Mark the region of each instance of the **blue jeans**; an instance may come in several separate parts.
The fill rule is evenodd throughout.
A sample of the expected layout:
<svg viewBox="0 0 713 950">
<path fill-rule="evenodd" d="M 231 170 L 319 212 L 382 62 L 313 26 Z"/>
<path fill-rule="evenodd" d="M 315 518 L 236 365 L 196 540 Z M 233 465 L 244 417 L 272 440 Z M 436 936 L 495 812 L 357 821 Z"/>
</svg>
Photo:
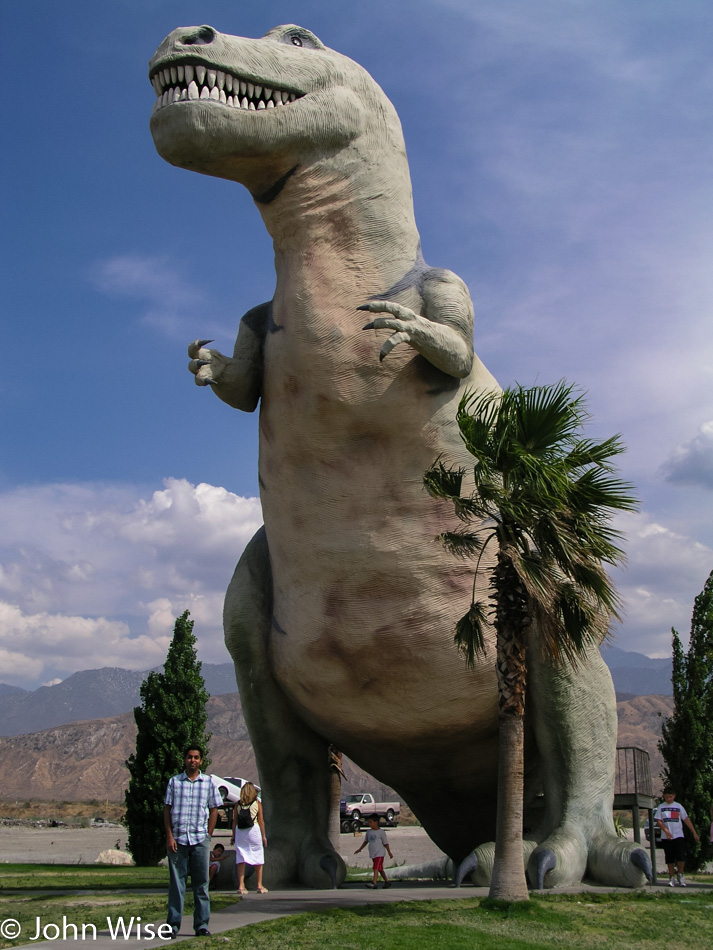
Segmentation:
<svg viewBox="0 0 713 950">
<path fill-rule="evenodd" d="M 210 917 L 209 872 L 210 837 L 206 837 L 201 843 L 194 845 L 177 844 L 177 852 L 168 851 L 169 883 L 167 923 L 177 931 L 180 927 L 182 917 L 187 878 L 190 872 L 193 893 L 194 905 L 193 925 L 195 933 L 208 925 Z"/>
</svg>

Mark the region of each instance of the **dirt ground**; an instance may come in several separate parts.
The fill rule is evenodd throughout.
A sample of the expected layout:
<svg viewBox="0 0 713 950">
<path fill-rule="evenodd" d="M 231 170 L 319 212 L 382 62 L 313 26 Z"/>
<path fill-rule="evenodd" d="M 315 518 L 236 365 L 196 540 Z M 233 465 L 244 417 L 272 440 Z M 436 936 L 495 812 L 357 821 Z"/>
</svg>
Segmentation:
<svg viewBox="0 0 713 950">
<path fill-rule="evenodd" d="M 101 851 L 114 849 L 119 841 L 121 851 L 126 849 L 126 830 L 121 824 L 107 827 L 73 828 L 41 828 L 10 826 L 0 826 L 0 863 L 15 863 L 94 864 Z M 398 827 L 387 831 L 394 858 L 393 863 L 387 859 L 387 865 L 417 864 L 441 857 L 442 853 L 420 827 Z M 340 854 L 350 866 L 370 868 L 371 864 L 366 847 L 358 856 L 353 853 L 365 839 L 349 834 L 341 834 L 340 839 Z M 662 850 L 657 849 L 657 861 L 659 873 L 663 873 L 665 869 Z M 229 848 L 229 835 L 218 835 L 214 838 Z M 648 850 L 647 842 L 641 843 Z"/>
<path fill-rule="evenodd" d="M 41 828 L 10 826 L 0 826 L 0 861 L 6 863 L 33 863 L 94 864 L 100 852 L 115 848 L 118 840 L 123 851 L 126 847 L 126 830 L 122 825 L 101 828 Z M 387 831 L 396 864 L 415 864 L 440 856 L 442 854 L 420 827 L 402 827 Z M 363 837 L 341 834 L 340 851 L 346 861 L 353 866 L 371 867 L 366 847 L 357 857 L 353 853 L 363 841 Z M 227 847 L 229 838 L 219 835 L 213 840 L 222 841 Z"/>
</svg>

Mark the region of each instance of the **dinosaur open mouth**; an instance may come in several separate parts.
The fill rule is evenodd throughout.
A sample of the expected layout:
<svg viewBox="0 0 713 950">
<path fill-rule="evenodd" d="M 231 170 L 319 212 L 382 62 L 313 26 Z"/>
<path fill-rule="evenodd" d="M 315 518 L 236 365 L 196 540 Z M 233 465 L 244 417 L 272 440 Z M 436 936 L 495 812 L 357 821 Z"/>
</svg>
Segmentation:
<svg viewBox="0 0 713 950">
<path fill-rule="evenodd" d="M 270 87 L 249 81 L 227 71 L 209 68 L 203 65 L 185 63 L 159 69 L 149 78 L 158 97 L 154 105 L 154 111 L 175 102 L 202 99 L 217 101 L 230 107 L 250 111 L 257 111 L 281 107 L 300 98 L 301 94 L 292 91 Z"/>
</svg>

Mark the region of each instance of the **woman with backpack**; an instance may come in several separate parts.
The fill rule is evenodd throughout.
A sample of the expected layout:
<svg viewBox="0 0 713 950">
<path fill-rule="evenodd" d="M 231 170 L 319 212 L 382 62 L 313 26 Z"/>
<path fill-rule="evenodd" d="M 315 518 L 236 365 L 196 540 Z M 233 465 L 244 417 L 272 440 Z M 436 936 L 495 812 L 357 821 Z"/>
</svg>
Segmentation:
<svg viewBox="0 0 713 950">
<path fill-rule="evenodd" d="M 246 864 L 256 867 L 257 893 L 267 893 L 267 889 L 262 884 L 262 876 L 264 861 L 264 848 L 267 844 L 262 808 L 255 785 L 247 781 L 241 788 L 240 798 L 234 809 L 232 827 L 231 844 L 235 843 L 236 853 L 236 863 L 238 882 L 238 893 L 245 896 L 248 892 L 244 883 Z"/>
</svg>

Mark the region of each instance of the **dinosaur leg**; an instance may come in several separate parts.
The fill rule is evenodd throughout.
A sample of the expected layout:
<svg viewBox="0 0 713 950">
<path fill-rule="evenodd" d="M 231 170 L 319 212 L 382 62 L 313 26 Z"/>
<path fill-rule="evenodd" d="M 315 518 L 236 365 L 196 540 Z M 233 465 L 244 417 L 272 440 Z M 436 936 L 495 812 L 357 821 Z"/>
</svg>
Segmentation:
<svg viewBox="0 0 713 950">
<path fill-rule="evenodd" d="M 340 886 L 345 876 L 345 864 L 329 842 L 330 781 L 328 743 L 299 720 L 288 704 L 270 669 L 268 645 L 272 620 L 272 580 L 268 548 L 264 529 L 260 529 L 245 549 L 226 594 L 224 620 L 226 644 L 235 663 L 236 677 L 244 714 L 253 745 L 260 778 L 268 844 L 265 853 L 265 879 L 268 886 L 292 885 L 298 882 L 312 887 L 325 888 Z"/>
<path fill-rule="evenodd" d="M 538 746 L 546 811 L 537 837 L 540 842 L 528 861 L 528 875 L 533 886 L 539 887 L 572 884 L 580 881 L 586 872 L 597 881 L 606 885 L 634 887 L 643 885 L 651 872 L 648 856 L 641 846 L 618 838 L 614 829 L 612 812 L 617 724 L 615 696 L 610 674 L 597 649 L 592 649 L 576 670 L 568 664 L 560 667 L 538 660 L 533 649 L 529 665 L 528 713 Z"/>
</svg>

